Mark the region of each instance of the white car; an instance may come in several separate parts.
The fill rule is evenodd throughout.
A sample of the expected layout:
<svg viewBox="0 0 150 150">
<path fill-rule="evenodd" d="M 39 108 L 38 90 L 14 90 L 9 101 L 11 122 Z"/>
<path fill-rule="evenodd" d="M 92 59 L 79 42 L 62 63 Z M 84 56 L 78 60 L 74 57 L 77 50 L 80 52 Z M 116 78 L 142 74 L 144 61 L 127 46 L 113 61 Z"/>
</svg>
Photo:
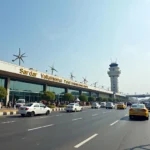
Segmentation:
<svg viewBox="0 0 150 150">
<path fill-rule="evenodd" d="M 101 102 L 101 108 L 105 108 L 106 106 L 106 102 Z"/>
<path fill-rule="evenodd" d="M 25 101 L 26 103 L 25 99 L 18 99 L 16 103 L 16 108 L 18 108 L 25 105 Z"/>
<path fill-rule="evenodd" d="M 66 112 L 68 112 L 72 111 L 70 112 L 74 111 L 74 112 L 78 111 L 82 111 L 83 109 L 84 108 L 77 103 L 71 103 L 69 104 L 68 104 L 66 108 Z"/>
<path fill-rule="evenodd" d="M 20 107 L 19 110 L 19 114 L 21 114 L 21 116 L 31 116 L 31 117 L 35 115 L 42 114 L 48 115 L 48 114 L 52 112 L 52 110 L 48 107 L 45 105 L 41 103 L 30 103 L 25 105 Z"/>
<path fill-rule="evenodd" d="M 93 109 L 94 108 L 99 109 L 101 106 L 96 102 L 92 103 L 91 109 L 92 108 Z"/>
<path fill-rule="evenodd" d="M 115 105 L 111 102 L 107 102 L 106 105 L 106 109 L 114 109 L 115 107 Z"/>
</svg>

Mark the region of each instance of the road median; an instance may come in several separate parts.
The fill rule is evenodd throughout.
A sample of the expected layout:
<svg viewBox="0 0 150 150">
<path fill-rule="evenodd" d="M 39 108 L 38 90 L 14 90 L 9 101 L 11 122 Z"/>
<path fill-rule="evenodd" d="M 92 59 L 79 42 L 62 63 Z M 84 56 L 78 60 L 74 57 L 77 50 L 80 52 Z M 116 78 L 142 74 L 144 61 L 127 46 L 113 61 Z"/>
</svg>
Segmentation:
<svg viewBox="0 0 150 150">
<path fill-rule="evenodd" d="M 18 114 L 18 109 L 0 109 L 0 116 L 5 116 L 14 115 Z M 54 108 L 50 108 L 52 109 L 52 113 L 53 112 L 65 111 L 65 108 L 61 108 L 58 107 Z M 84 109 L 90 108 L 90 106 L 83 106 L 83 110 Z"/>
</svg>

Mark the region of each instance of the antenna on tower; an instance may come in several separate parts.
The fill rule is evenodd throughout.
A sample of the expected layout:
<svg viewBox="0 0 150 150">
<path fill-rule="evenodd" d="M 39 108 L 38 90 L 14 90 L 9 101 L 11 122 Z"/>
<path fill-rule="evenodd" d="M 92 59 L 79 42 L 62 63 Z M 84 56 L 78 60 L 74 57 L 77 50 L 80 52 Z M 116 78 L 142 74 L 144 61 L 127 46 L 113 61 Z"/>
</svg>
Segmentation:
<svg viewBox="0 0 150 150">
<path fill-rule="evenodd" d="M 111 62 L 112 64 L 112 58 L 110 58 Z"/>
</svg>

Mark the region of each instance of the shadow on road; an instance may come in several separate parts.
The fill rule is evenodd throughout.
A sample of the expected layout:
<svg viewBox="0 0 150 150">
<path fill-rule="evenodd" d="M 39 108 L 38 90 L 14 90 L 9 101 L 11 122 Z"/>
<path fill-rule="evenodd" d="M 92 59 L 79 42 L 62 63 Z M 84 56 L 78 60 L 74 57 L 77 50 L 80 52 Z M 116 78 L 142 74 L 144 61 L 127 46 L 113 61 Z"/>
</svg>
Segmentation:
<svg viewBox="0 0 150 150">
<path fill-rule="evenodd" d="M 144 150 L 150 150 L 150 144 L 146 144 L 148 145 L 142 145 L 134 147 L 127 149 L 123 149 L 126 150 L 137 150 L 135 149 Z"/>
<path fill-rule="evenodd" d="M 145 118 L 141 117 L 139 118 L 135 118 L 131 120 L 129 118 L 129 116 L 126 116 L 122 118 L 121 117 L 120 121 L 125 120 L 123 121 L 146 121 Z M 149 148 L 149 150 L 150 150 L 150 149 Z"/>
</svg>

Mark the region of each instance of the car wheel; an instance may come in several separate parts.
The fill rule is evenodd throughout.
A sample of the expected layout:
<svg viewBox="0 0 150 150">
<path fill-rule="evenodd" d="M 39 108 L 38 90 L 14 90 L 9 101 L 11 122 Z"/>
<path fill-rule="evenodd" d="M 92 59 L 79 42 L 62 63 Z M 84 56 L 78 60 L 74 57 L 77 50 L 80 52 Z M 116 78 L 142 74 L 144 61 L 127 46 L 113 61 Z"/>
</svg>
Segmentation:
<svg viewBox="0 0 150 150">
<path fill-rule="evenodd" d="M 33 112 L 32 112 L 30 113 L 30 117 L 32 117 L 36 114 Z"/>
<path fill-rule="evenodd" d="M 145 118 L 147 119 L 145 120 L 149 120 L 149 116 Z"/>
<path fill-rule="evenodd" d="M 129 116 L 129 119 L 132 120 L 134 118 L 131 116 Z"/>
<path fill-rule="evenodd" d="M 83 109 L 82 107 L 80 111 L 83 111 Z"/>
<path fill-rule="evenodd" d="M 25 117 L 25 114 L 21 114 L 22 117 Z"/>
<path fill-rule="evenodd" d="M 65 112 L 70 112 L 68 110 Z"/>
<path fill-rule="evenodd" d="M 46 113 L 46 115 L 49 115 L 50 111 L 49 113 L 49 109 Z"/>
</svg>

